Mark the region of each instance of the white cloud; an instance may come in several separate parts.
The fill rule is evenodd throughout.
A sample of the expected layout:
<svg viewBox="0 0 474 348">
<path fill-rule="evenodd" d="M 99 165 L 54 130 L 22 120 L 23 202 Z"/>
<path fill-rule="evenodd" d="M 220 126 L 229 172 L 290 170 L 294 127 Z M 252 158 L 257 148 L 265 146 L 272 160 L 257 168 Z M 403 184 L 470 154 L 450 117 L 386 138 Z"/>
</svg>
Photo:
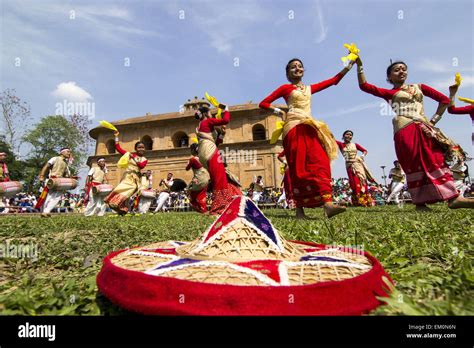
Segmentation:
<svg viewBox="0 0 474 348">
<path fill-rule="evenodd" d="M 55 97 L 62 100 L 66 100 L 69 102 L 84 102 L 94 98 L 86 90 L 77 85 L 73 80 L 69 82 L 63 82 L 58 84 L 56 88 L 51 94 Z"/>
</svg>

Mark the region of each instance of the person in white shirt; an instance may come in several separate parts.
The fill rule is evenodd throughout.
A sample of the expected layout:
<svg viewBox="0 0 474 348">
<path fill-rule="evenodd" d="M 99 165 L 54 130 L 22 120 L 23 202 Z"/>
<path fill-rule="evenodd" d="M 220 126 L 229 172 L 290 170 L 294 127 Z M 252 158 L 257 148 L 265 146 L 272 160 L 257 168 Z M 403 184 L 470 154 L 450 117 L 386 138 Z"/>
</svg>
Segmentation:
<svg viewBox="0 0 474 348">
<path fill-rule="evenodd" d="M 53 178 L 70 177 L 71 175 L 69 168 L 69 165 L 72 159 L 71 154 L 71 150 L 68 148 L 62 148 L 60 151 L 59 156 L 54 157 L 49 160 L 42 169 L 39 178 L 40 182 L 44 182 L 48 178 Z M 56 207 L 61 200 L 62 192 L 58 191 L 49 191 L 44 202 L 42 216 L 50 216 L 50 212 Z M 48 171 L 49 173 L 47 177 Z"/>
<path fill-rule="evenodd" d="M 259 202 L 263 194 L 264 186 L 263 179 L 262 181 L 262 176 L 258 176 L 256 180 L 253 184 L 253 191 L 252 200 L 258 205 Z"/>
<path fill-rule="evenodd" d="M 97 161 L 98 167 L 92 167 L 89 172 L 86 181 L 86 187 L 90 184 L 89 195 L 89 200 L 85 209 L 84 214 L 86 216 L 90 216 L 95 215 L 100 216 L 104 216 L 107 206 L 104 201 L 105 197 L 94 193 L 91 187 L 107 183 L 107 169 L 106 165 L 105 158 L 99 158 Z"/>
<path fill-rule="evenodd" d="M 154 199 L 155 198 L 150 198 L 140 195 L 139 199 L 138 208 L 138 213 L 140 214 L 144 214 L 148 213 L 150 207 Z M 143 176 L 141 178 L 141 183 L 140 194 L 142 190 L 151 190 L 152 188 L 152 172 L 151 170 L 147 170 Z"/>
<path fill-rule="evenodd" d="M 170 196 L 170 192 L 171 186 L 172 186 L 174 181 L 173 178 L 173 173 L 168 173 L 167 177 L 166 179 L 162 179 L 160 183 L 160 187 L 161 191 L 157 199 L 157 206 L 154 211 L 155 213 L 161 210 L 165 211 L 166 210 L 166 206 L 165 204 Z"/>
<path fill-rule="evenodd" d="M 388 205 L 393 199 L 396 204 L 401 208 L 400 196 L 405 184 L 405 174 L 398 160 L 393 162 L 395 167 L 391 169 L 389 174 L 389 178 L 392 179 L 391 186 L 391 192 L 386 201 Z"/>
</svg>

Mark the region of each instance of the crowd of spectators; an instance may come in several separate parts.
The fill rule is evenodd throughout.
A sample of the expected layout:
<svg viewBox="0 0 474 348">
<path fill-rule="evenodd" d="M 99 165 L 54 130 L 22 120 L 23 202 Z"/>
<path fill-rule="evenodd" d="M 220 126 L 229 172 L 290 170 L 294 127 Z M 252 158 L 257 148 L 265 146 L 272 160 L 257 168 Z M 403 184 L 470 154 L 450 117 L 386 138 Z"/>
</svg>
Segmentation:
<svg viewBox="0 0 474 348">
<path fill-rule="evenodd" d="M 35 207 L 38 197 L 34 194 L 30 192 L 28 193 L 21 193 L 12 198 L 0 198 L 0 214 L 11 213 L 35 213 L 40 212 Z M 83 213 L 84 208 L 84 193 L 80 194 L 67 193 L 64 193 L 59 205 L 53 212 L 60 213 Z M 341 205 L 352 206 L 351 196 L 352 192 L 347 178 L 340 178 L 338 179 L 332 179 L 333 187 L 333 198 L 334 202 Z M 258 206 L 263 209 L 270 208 L 283 208 L 288 206 L 278 199 L 283 194 L 283 189 L 274 187 L 265 187 L 261 196 L 258 202 Z M 187 193 L 183 191 L 171 193 L 165 205 L 164 211 L 192 211 Z M 381 184 L 369 184 L 369 192 L 373 199 L 374 205 L 384 205 L 390 192 L 389 187 Z M 411 198 L 405 186 L 401 199 L 404 202 L 410 202 Z M 470 197 L 474 196 L 474 183 L 464 193 L 465 197 Z M 244 195 L 252 199 L 252 194 L 250 189 L 242 189 Z M 211 196 L 208 192 L 207 201 L 209 207 L 211 204 Z M 150 211 L 154 211 L 156 205 L 156 201 L 150 206 Z M 130 202 L 131 211 L 133 212 L 133 198 Z"/>
</svg>

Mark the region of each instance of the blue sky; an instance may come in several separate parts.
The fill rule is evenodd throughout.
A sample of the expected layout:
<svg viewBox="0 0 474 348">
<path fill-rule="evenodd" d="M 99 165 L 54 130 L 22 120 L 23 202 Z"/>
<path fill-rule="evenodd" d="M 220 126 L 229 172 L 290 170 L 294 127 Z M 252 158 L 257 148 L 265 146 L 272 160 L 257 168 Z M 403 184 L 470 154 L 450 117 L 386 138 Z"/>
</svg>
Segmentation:
<svg viewBox="0 0 474 348">
<path fill-rule="evenodd" d="M 56 104 L 66 97 L 70 100 L 93 102 L 95 106 L 94 126 L 101 119 L 114 120 L 143 115 L 176 111 L 188 99 L 208 91 L 228 104 L 257 103 L 277 87 L 286 82 L 284 68 L 289 58 L 300 57 L 306 68 L 304 83 L 314 83 L 335 75 L 342 67 L 341 56 L 345 55 L 344 43 L 355 42 L 360 48 L 368 81 L 382 87 L 390 87 L 385 80 L 385 71 L 390 59 L 403 59 L 409 66 L 409 82 L 428 84 L 446 94 L 456 72 L 461 72 L 464 79 L 458 95 L 474 99 L 474 62 L 473 29 L 474 6 L 472 1 L 286 1 L 196 1 L 123 0 L 87 1 L 25 1 L 1 0 L 1 56 L 0 89 L 15 88 L 19 97 L 29 103 L 35 119 L 55 113 Z M 340 84 L 313 96 L 312 108 L 314 117 L 326 121 L 337 138 L 348 128 L 355 131 L 354 140 L 369 150 L 367 162 L 378 179 L 381 175 L 380 165 L 390 166 L 395 158 L 392 133 L 391 116 L 381 114 L 383 101 L 358 90 L 356 72 L 354 68 Z M 469 116 L 445 115 L 439 126 L 471 153 L 471 121 Z M 333 177 L 347 176 L 341 156 L 333 165 Z M 433 115 L 437 104 L 426 98 L 425 109 L 427 116 Z M 19 57 L 22 65 L 16 66 Z"/>
</svg>

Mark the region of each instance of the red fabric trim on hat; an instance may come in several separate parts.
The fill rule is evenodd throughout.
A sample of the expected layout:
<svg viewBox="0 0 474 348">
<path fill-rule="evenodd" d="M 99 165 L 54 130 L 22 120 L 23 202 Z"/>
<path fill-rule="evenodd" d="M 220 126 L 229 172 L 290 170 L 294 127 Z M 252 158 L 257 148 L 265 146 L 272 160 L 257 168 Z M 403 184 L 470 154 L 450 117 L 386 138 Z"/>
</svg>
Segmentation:
<svg viewBox="0 0 474 348">
<path fill-rule="evenodd" d="M 278 316 L 295 315 L 360 315 L 368 312 L 382 304 L 375 296 L 387 296 L 384 290 L 385 286 L 381 276 L 389 277 L 377 259 L 367 253 L 364 253 L 373 265 L 371 270 L 361 275 L 347 280 L 319 283 L 312 285 L 290 286 L 240 286 L 211 284 L 150 275 L 140 272 L 127 270 L 114 265 L 110 259 L 125 250 L 110 253 L 104 260 L 104 264 L 97 278 L 97 284 L 100 291 L 114 303 L 128 310 L 150 315 L 270 315 Z M 300 244 L 316 247 L 324 247 L 324 245 L 306 242 Z"/>
</svg>

